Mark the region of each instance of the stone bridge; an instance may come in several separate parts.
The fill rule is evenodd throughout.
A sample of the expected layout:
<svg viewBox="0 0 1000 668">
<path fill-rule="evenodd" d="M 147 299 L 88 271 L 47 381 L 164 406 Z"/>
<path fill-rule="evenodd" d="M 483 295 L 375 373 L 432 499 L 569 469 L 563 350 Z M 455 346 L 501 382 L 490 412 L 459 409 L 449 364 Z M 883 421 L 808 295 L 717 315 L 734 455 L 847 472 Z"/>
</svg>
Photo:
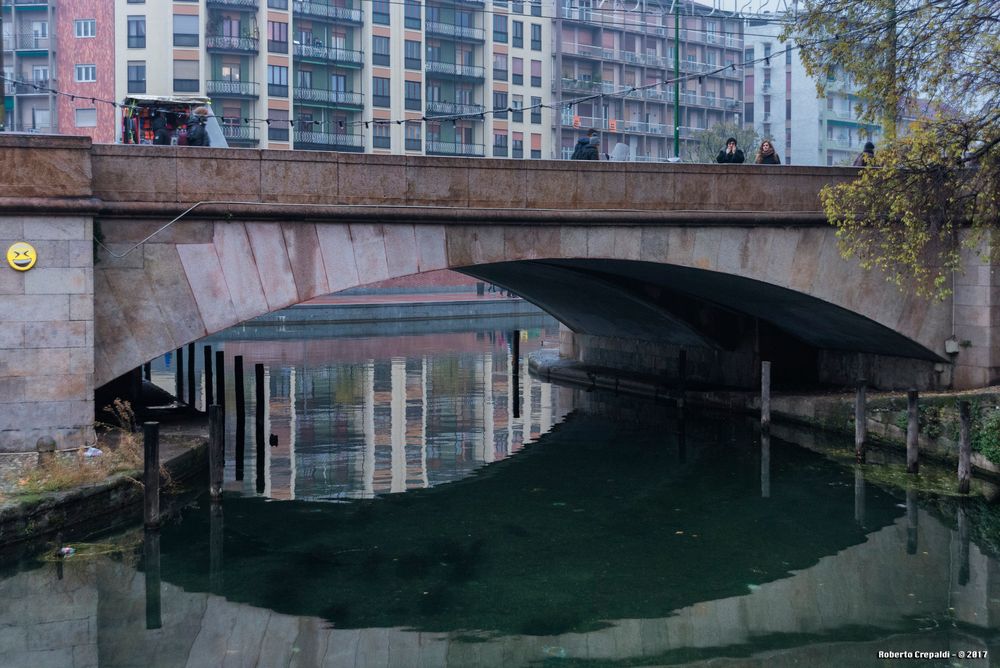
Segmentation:
<svg viewBox="0 0 1000 668">
<path fill-rule="evenodd" d="M 992 332 L 999 313 L 993 269 L 970 255 L 965 272 L 955 277 L 955 299 L 934 303 L 908 295 L 838 254 L 834 232 L 826 224 L 816 196 L 822 185 L 851 178 L 856 170 L 841 168 L 526 161 L 171 147 L 92 145 L 84 138 L 1 135 L 0 148 L 0 244 L 26 240 L 38 250 L 37 266 L 26 272 L 0 267 L 0 303 L 7 318 L 0 335 L 0 451 L 28 451 L 40 435 L 54 435 L 62 447 L 76 446 L 89 434 L 95 389 L 163 353 L 253 317 L 329 293 L 394 277 L 450 268 L 508 287 L 551 313 L 565 324 L 564 351 L 585 362 L 662 374 L 676 373 L 677 350 L 687 350 L 689 379 L 749 388 L 761 359 L 773 359 L 776 382 L 849 382 L 862 372 L 877 386 L 982 387 L 1000 376 Z M 958 354 L 945 353 L 948 338 L 963 342 Z M 94 236 L 105 246 L 95 253 Z"/>
</svg>

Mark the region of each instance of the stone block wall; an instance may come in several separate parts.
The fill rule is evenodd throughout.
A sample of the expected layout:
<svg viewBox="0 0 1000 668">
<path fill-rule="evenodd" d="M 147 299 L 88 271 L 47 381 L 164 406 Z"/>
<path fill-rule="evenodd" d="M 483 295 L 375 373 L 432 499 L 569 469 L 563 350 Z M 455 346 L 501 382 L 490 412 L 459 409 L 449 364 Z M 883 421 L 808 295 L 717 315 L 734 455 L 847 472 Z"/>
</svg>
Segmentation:
<svg viewBox="0 0 1000 668">
<path fill-rule="evenodd" d="M 87 210 L 91 193 L 90 142 L 88 138 L 0 136 L 0 247 L 4 257 L 0 264 L 0 373 L 0 453 L 33 451 L 39 437 L 52 436 L 60 449 L 80 447 L 93 438 L 94 332 L 93 221 Z M 37 251 L 36 265 L 28 271 L 17 271 L 6 262 L 6 250 L 18 240 L 31 244 Z"/>
<path fill-rule="evenodd" d="M 960 387 L 982 387 L 1000 382 L 1000 328 L 1000 270 L 989 258 L 990 248 L 997 240 L 985 240 L 981 247 L 965 251 L 963 259 L 964 271 L 954 274 L 953 334 L 959 345 L 959 352 L 953 355 L 955 368 L 955 386 Z"/>
</svg>

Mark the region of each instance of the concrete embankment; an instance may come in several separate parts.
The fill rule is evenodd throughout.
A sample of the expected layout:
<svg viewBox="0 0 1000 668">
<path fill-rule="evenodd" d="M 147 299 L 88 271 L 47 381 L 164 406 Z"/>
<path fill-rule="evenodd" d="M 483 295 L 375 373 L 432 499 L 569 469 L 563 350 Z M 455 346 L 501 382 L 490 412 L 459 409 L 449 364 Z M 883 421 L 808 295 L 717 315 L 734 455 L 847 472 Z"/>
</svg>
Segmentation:
<svg viewBox="0 0 1000 668">
<path fill-rule="evenodd" d="M 656 399 L 683 399 L 686 405 L 697 405 L 750 413 L 760 411 L 760 394 L 746 391 L 722 390 L 688 386 L 682 391 L 676 379 L 650 374 L 623 372 L 612 368 L 589 365 L 562 358 L 553 349 L 534 352 L 529 359 L 529 371 L 542 379 L 562 384 Z M 957 393 L 945 392 L 926 393 L 920 397 L 920 429 L 918 444 L 921 455 L 952 465 L 957 462 L 958 442 L 958 414 L 956 403 L 959 398 L 971 401 L 977 413 L 997 410 L 1000 398 L 997 388 L 988 388 L 982 391 Z M 771 420 L 801 424 L 851 436 L 854 432 L 854 392 L 829 392 L 806 394 L 771 392 Z M 867 431 L 871 442 L 889 448 L 905 450 L 907 401 L 905 392 L 882 392 L 868 394 Z M 972 453 L 972 466 L 977 475 L 1000 479 L 1000 467 L 977 451 Z"/>
</svg>

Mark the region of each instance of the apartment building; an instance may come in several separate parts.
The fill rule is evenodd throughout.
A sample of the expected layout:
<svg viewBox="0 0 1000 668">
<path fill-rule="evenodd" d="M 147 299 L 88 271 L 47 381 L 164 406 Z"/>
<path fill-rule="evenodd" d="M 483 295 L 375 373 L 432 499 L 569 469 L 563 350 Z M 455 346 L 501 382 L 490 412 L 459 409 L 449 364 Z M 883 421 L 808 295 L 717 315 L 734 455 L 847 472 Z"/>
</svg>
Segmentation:
<svg viewBox="0 0 1000 668">
<path fill-rule="evenodd" d="M 58 3 L 28 0 L 2 0 L 3 33 L 2 63 L 4 76 L 16 82 L 5 82 L 4 124 L 7 130 L 93 136 L 96 141 L 114 141 L 114 109 L 96 100 L 112 100 L 114 87 L 114 41 L 113 4 L 106 0 L 62 0 Z M 54 89 L 66 94 L 56 96 Z"/>
<path fill-rule="evenodd" d="M 551 79 L 550 22 L 542 17 L 539 4 L 499 1 L 487 8 L 481 0 L 334 0 L 327 2 L 300 0 L 208 0 L 161 2 L 115 0 L 119 41 L 116 52 L 118 76 L 116 95 L 119 100 L 128 94 L 208 96 L 231 146 L 472 156 L 541 157 L 552 137 L 542 129 L 551 124 L 546 112 L 523 114 L 518 109 L 541 101 Z"/>
<path fill-rule="evenodd" d="M 882 132 L 880 126 L 862 122 L 858 117 L 856 108 L 859 102 L 851 82 L 844 76 L 825 82 L 825 97 L 817 96 L 816 81 L 806 73 L 797 50 L 789 50 L 777 39 L 781 31 L 780 15 L 771 20 L 748 20 L 745 32 L 745 62 L 758 61 L 745 67 L 745 123 L 754 127 L 765 137 L 771 139 L 784 164 L 833 165 L 850 164 L 870 139 L 876 141 Z"/>
<path fill-rule="evenodd" d="M 554 50 L 555 70 L 560 74 L 553 82 L 552 92 L 562 111 L 554 122 L 556 157 L 569 157 L 580 131 L 592 127 L 602 131 L 602 152 L 610 152 L 617 143 L 628 144 L 630 160 L 661 161 L 676 157 L 674 141 L 675 112 L 679 118 L 680 158 L 698 131 L 725 121 L 738 122 L 743 112 L 742 91 L 743 19 L 714 13 L 711 7 L 688 2 L 678 5 L 678 64 L 674 53 L 675 17 L 670 4 L 595 2 L 591 0 L 561 0 L 553 31 L 556 39 Z M 657 85 L 629 92 L 633 88 L 674 79 L 675 65 L 683 78 L 678 101 L 672 85 Z M 575 100 L 602 93 L 601 97 L 572 104 Z"/>
</svg>

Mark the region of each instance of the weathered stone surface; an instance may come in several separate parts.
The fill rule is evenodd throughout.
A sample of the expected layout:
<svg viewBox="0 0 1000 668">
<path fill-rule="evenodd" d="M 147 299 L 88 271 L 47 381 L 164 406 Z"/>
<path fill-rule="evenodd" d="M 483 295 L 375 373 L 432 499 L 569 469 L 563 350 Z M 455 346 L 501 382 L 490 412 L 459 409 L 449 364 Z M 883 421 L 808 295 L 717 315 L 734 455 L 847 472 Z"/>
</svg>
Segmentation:
<svg viewBox="0 0 1000 668">
<path fill-rule="evenodd" d="M 69 316 L 69 295 L 63 294 L 48 294 L 44 295 L 15 295 L 5 296 L 2 302 L 5 312 L 5 320 L 13 322 L 30 322 L 66 320 Z"/>
<path fill-rule="evenodd" d="M 339 167 L 338 154 L 319 152 L 295 152 L 267 150 L 260 152 L 260 160 L 261 198 L 267 202 L 285 202 L 298 204 L 313 203 L 329 203 L 337 200 L 339 193 Z M 294 215 L 294 209 L 290 209 L 290 215 Z"/>
<path fill-rule="evenodd" d="M 360 283 L 349 226 L 342 224 L 330 224 L 317 226 L 317 237 L 327 274 L 327 283 L 332 292 L 356 286 Z"/>
<path fill-rule="evenodd" d="M 264 313 L 269 310 L 246 230 L 242 223 L 217 223 L 215 227 L 214 244 L 238 320 L 243 321 Z"/>
<path fill-rule="evenodd" d="M 89 240 L 90 236 L 87 225 L 88 219 L 80 217 L 66 217 L 50 219 L 32 217 L 23 219 L 23 234 L 26 241 L 37 240 Z"/>
<path fill-rule="evenodd" d="M 446 233 L 443 225 L 420 225 L 415 228 L 415 238 L 419 255 L 418 265 L 421 272 L 430 271 L 446 268 L 448 263 Z"/>
<path fill-rule="evenodd" d="M 33 322 L 24 324 L 25 348 L 53 348 L 86 347 L 86 321 L 66 321 L 50 322 Z"/>
<path fill-rule="evenodd" d="M 560 237 L 560 256 L 566 258 L 587 258 L 587 228 L 583 227 L 575 227 L 565 226 L 561 228 Z"/>
<path fill-rule="evenodd" d="M 315 225 L 310 223 L 286 223 L 281 226 L 299 301 L 304 301 L 330 292 L 327 277 L 327 273 L 318 239 Z"/>
<path fill-rule="evenodd" d="M 356 264 L 358 271 L 359 283 L 363 285 L 383 280 L 389 277 L 385 245 L 381 225 L 363 224 L 351 224 L 350 231 Z"/>
<path fill-rule="evenodd" d="M 82 294 L 89 294 L 93 292 L 92 279 L 92 270 L 84 267 L 40 268 L 34 268 L 26 273 L 24 284 L 25 294 L 32 295 L 52 294 L 59 295 Z"/>
<path fill-rule="evenodd" d="M 387 272 L 390 277 L 404 276 L 417 273 L 419 265 L 419 249 L 417 245 L 414 227 L 408 224 L 384 225 L 383 230 L 387 264 Z"/>
<path fill-rule="evenodd" d="M 239 322 L 214 245 L 210 244 L 184 244 L 177 247 L 180 258 L 206 328 L 210 331 L 218 331 Z"/>
<path fill-rule="evenodd" d="M 289 262 L 288 255 L 280 225 L 276 223 L 246 223 L 246 229 L 265 296 L 270 310 L 275 310 L 297 303 L 297 291 Z"/>
</svg>

